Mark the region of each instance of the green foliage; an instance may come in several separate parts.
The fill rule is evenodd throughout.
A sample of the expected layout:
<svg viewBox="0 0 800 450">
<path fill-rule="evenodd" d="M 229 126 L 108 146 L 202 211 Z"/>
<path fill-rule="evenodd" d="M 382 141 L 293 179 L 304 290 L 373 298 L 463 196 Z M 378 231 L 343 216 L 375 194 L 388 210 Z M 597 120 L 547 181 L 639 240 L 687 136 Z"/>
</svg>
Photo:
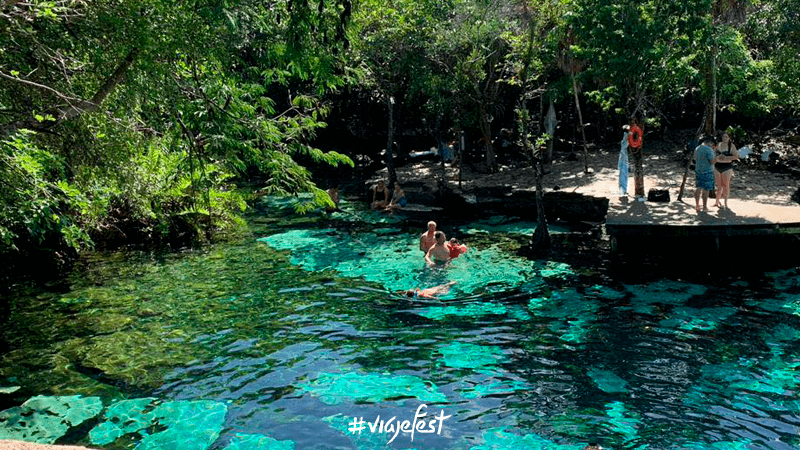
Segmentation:
<svg viewBox="0 0 800 450">
<path fill-rule="evenodd" d="M 87 206 L 87 200 L 75 186 L 63 180 L 63 165 L 60 158 L 39 147 L 31 138 L 31 133 L 21 131 L 8 140 L 0 141 L 0 213 L 0 253 L 37 246 L 47 247 L 58 250 L 62 242 L 68 246 L 76 249 L 91 243 L 89 237 L 75 220 L 74 214 Z"/>
<path fill-rule="evenodd" d="M 348 30 L 352 9 L 350 0 L 313 3 L 284 0 L 271 4 L 250 0 L 195 5 L 153 0 L 120 2 L 12 2 L 0 15 L 0 89 L 0 136 L 12 136 L 17 129 L 36 131 L 35 145 L 16 137 L 3 145 L 4 171 L 12 175 L 0 194 L 6 202 L 0 215 L 0 251 L 20 245 L 41 246 L 47 235 L 59 235 L 76 249 L 89 242 L 88 237 L 162 238 L 187 233 L 208 236 L 241 226 L 242 197 L 227 186 L 233 176 L 266 174 L 267 191 L 286 193 L 313 192 L 313 207 L 327 202 L 298 161 L 354 165 L 348 156 L 310 146 L 329 109 L 317 96 L 346 83 L 353 72 L 342 66 L 342 53 L 349 48 Z"/>
</svg>

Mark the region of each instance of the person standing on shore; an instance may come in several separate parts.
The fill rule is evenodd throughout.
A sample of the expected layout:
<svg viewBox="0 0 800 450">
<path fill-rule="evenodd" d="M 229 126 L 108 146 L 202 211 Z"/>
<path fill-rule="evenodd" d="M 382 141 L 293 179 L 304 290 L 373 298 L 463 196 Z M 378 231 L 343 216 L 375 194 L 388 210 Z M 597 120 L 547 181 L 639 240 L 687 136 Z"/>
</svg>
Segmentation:
<svg viewBox="0 0 800 450">
<path fill-rule="evenodd" d="M 716 148 L 716 162 L 714 166 L 715 176 L 715 180 L 718 188 L 715 197 L 715 206 L 721 208 L 723 207 L 719 199 L 724 197 L 724 208 L 728 208 L 728 200 L 730 192 L 730 185 L 733 174 L 733 161 L 739 160 L 739 155 L 737 149 L 730 140 L 730 136 L 726 131 L 721 135 L 721 139 Z"/>
<path fill-rule="evenodd" d="M 645 201 L 645 196 L 644 179 L 642 158 L 643 131 L 639 121 L 636 117 L 632 117 L 629 126 L 628 142 L 634 162 L 634 171 L 635 195 L 638 201 Z"/>
<path fill-rule="evenodd" d="M 627 191 L 629 168 L 628 148 L 629 144 L 628 140 L 630 127 L 629 125 L 624 125 L 623 130 L 624 134 L 621 143 L 621 148 L 618 161 L 619 175 L 619 194 L 622 196 L 627 196 Z"/>
<path fill-rule="evenodd" d="M 713 167 L 716 157 L 714 150 L 712 149 L 713 143 L 713 137 L 706 136 L 701 140 L 701 144 L 695 150 L 695 162 L 696 184 L 695 196 L 696 206 L 696 211 L 700 213 L 700 199 L 702 196 L 703 204 L 703 211 L 707 211 L 707 203 L 710 190 L 714 190 L 714 178 Z"/>
</svg>

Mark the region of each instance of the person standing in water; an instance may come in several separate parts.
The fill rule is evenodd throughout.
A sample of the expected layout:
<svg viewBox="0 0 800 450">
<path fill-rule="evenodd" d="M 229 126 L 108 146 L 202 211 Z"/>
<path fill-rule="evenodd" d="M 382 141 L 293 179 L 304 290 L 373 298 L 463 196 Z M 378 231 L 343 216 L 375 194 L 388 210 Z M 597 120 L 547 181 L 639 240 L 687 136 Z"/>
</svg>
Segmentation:
<svg viewBox="0 0 800 450">
<path fill-rule="evenodd" d="M 435 236 L 437 225 L 435 221 L 429 221 L 427 224 L 427 231 L 423 233 L 420 237 L 419 249 L 424 253 L 427 254 L 428 250 L 436 243 Z"/>
<path fill-rule="evenodd" d="M 450 259 L 450 254 L 449 249 L 446 244 L 446 234 L 440 231 L 435 231 L 435 244 L 427 251 L 425 258 L 426 263 L 430 265 L 435 265 L 438 263 L 447 263 Z"/>
</svg>

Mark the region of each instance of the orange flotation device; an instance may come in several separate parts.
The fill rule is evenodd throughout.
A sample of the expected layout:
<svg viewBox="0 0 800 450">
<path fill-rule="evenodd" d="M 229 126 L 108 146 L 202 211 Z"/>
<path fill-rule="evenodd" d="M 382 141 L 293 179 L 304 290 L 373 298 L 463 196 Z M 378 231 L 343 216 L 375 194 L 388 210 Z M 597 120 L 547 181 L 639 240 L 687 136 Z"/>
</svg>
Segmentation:
<svg viewBox="0 0 800 450">
<path fill-rule="evenodd" d="M 630 147 L 636 149 L 641 148 L 642 144 L 642 136 L 643 132 L 638 126 L 634 125 L 630 127 L 628 138 L 628 142 Z"/>
</svg>

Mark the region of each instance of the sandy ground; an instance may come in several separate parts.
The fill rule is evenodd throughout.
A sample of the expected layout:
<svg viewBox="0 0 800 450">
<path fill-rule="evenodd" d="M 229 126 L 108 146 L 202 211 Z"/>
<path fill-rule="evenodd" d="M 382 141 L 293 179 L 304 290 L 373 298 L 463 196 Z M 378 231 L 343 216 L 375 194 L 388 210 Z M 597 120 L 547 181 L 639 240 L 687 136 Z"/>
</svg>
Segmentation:
<svg viewBox="0 0 800 450">
<path fill-rule="evenodd" d="M 612 202 L 619 201 L 618 188 L 618 149 L 594 149 L 589 152 L 588 163 L 591 173 L 585 173 L 583 156 L 579 152 L 577 161 L 568 161 L 562 155 L 558 155 L 543 180 L 545 191 L 558 190 L 608 198 Z M 790 198 L 800 187 L 800 181 L 787 174 L 774 173 L 753 162 L 737 165 L 732 182 L 730 199 L 754 201 L 765 204 L 782 205 L 798 205 Z M 643 162 L 645 177 L 645 193 L 652 189 L 668 189 L 672 201 L 677 200 L 685 169 L 682 154 L 678 148 L 663 145 L 652 151 L 645 150 Z M 500 166 L 500 170 L 493 174 L 484 174 L 471 171 L 466 167 L 462 167 L 460 190 L 468 192 L 476 188 L 511 187 L 513 191 L 534 189 L 534 170 L 530 167 L 516 167 Z M 441 165 L 433 161 L 421 161 L 397 168 L 398 179 L 402 182 L 411 180 L 426 183 L 432 190 L 441 174 Z M 683 196 L 684 201 L 692 201 L 695 188 L 695 173 L 691 170 L 686 178 Z M 450 186 L 458 190 L 459 168 L 448 165 L 445 172 Z M 633 186 L 633 176 L 629 178 L 628 198 L 632 200 Z"/>
</svg>

